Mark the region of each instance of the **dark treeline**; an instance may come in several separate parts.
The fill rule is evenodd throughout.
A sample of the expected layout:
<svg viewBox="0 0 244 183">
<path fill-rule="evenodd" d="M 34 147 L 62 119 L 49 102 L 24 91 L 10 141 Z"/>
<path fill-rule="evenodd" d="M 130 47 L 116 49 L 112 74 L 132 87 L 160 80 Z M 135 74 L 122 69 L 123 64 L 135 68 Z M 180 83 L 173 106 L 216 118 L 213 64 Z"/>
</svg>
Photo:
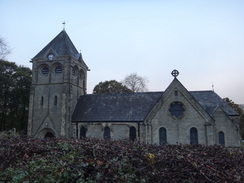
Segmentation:
<svg viewBox="0 0 244 183">
<path fill-rule="evenodd" d="M 31 81 L 31 77 L 32 71 L 27 67 L 21 66 L 17 66 L 14 62 L 10 62 L 2 60 L 0 60 L 0 131 L 4 131 L 11 130 L 15 128 L 17 132 L 25 134 L 27 132 L 28 110 L 29 100 L 29 96 Z"/>
</svg>

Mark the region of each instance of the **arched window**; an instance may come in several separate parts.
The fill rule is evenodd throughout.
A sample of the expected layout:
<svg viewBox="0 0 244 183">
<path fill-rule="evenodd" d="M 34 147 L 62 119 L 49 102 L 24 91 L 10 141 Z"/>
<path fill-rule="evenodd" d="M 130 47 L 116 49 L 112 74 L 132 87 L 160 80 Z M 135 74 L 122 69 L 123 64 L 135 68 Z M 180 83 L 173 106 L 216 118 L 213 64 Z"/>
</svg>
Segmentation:
<svg viewBox="0 0 244 183">
<path fill-rule="evenodd" d="M 83 79 L 85 78 L 85 74 L 83 70 L 80 70 L 80 78 Z"/>
<path fill-rule="evenodd" d="M 110 130 L 110 129 L 107 125 L 104 129 L 104 134 L 103 135 L 105 140 L 107 140 L 111 139 Z"/>
<path fill-rule="evenodd" d="M 162 127 L 159 129 L 159 144 L 166 144 L 167 142 L 167 133 L 166 128 Z"/>
<path fill-rule="evenodd" d="M 136 139 L 136 129 L 133 125 L 131 128 L 130 126 L 130 131 L 129 136 L 130 140 L 135 141 Z"/>
<path fill-rule="evenodd" d="M 219 143 L 220 145 L 225 146 L 225 138 L 224 131 L 223 133 L 222 131 L 218 133 Z"/>
<path fill-rule="evenodd" d="M 48 75 L 49 71 L 49 70 L 48 66 L 43 66 L 41 70 L 41 73 L 44 75 Z"/>
<path fill-rule="evenodd" d="M 42 95 L 41 99 L 41 103 L 40 101 L 42 107 L 44 103 L 44 97 Z"/>
<path fill-rule="evenodd" d="M 72 67 L 72 75 L 75 76 L 76 72 L 75 74 L 75 69 L 76 68 Z"/>
<path fill-rule="evenodd" d="M 55 73 L 57 74 L 61 74 L 62 72 L 62 66 L 61 65 L 57 65 L 55 68 Z"/>
<path fill-rule="evenodd" d="M 55 96 L 54 99 L 54 105 L 56 106 L 58 101 L 57 100 L 57 96 Z"/>
<path fill-rule="evenodd" d="M 72 74 L 73 76 L 77 76 L 78 72 L 78 68 L 79 67 L 76 66 L 72 67 Z"/>
<path fill-rule="evenodd" d="M 198 144 L 198 133 L 196 128 L 194 127 L 190 129 L 190 144 L 193 145 Z"/>
<path fill-rule="evenodd" d="M 86 85 L 85 75 L 85 72 L 82 70 L 80 70 L 80 77 L 81 85 L 84 89 Z"/>
<path fill-rule="evenodd" d="M 80 138 L 86 138 L 86 128 L 83 126 L 81 126 L 80 131 Z"/>
</svg>

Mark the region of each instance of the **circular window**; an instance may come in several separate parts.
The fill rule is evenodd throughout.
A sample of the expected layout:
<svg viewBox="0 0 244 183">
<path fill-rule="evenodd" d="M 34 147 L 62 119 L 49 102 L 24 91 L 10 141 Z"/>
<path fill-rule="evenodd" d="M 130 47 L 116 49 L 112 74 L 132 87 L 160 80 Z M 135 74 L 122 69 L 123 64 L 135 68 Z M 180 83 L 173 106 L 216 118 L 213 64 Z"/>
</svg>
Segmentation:
<svg viewBox="0 0 244 183">
<path fill-rule="evenodd" d="M 175 101 L 177 102 L 172 102 L 171 105 L 170 103 L 169 112 L 171 116 L 178 119 L 183 117 L 185 112 L 185 108 L 183 104 L 181 102 Z"/>
<path fill-rule="evenodd" d="M 51 52 L 48 56 L 48 60 L 50 61 L 53 60 L 54 56 Z"/>
<path fill-rule="evenodd" d="M 41 73 L 44 75 L 48 75 L 49 71 L 49 70 L 48 66 L 43 66 L 41 69 Z"/>
</svg>

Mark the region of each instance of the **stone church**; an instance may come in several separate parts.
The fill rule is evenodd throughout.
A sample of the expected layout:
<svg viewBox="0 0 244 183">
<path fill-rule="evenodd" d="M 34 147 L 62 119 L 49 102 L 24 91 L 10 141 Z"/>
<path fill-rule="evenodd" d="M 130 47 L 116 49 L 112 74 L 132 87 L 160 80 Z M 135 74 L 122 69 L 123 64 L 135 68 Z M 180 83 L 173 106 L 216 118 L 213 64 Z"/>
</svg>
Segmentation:
<svg viewBox="0 0 244 183">
<path fill-rule="evenodd" d="M 87 94 L 87 72 L 89 69 L 82 57 L 73 44 L 65 30 L 63 30 L 49 43 L 31 60 L 32 64 L 32 84 L 30 94 L 28 129 L 28 135 L 33 137 L 42 138 L 51 137 L 82 138 L 87 137 L 109 139 L 113 140 L 124 139 L 139 140 L 143 142 L 155 144 L 199 144 L 212 145 L 217 144 L 225 146 L 240 146 L 239 123 L 239 115 L 213 91 L 188 91 L 184 86 L 177 78 L 179 72 L 176 70 L 172 71 L 173 79 L 165 91 L 159 92 L 126 93 L 104 94 Z"/>
</svg>

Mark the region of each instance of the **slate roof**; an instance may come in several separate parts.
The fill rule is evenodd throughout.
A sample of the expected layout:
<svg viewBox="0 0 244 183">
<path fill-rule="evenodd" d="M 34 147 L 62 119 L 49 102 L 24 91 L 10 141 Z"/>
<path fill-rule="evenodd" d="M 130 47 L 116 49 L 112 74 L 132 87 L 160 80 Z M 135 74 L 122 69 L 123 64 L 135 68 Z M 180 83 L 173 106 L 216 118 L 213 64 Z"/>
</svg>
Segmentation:
<svg viewBox="0 0 244 183">
<path fill-rule="evenodd" d="M 56 37 L 39 52 L 33 59 L 43 58 L 46 57 L 50 50 L 52 51 L 55 56 L 73 56 L 73 57 L 78 60 L 83 58 L 82 57 L 80 53 L 78 53 L 78 52 L 68 35 L 65 30 L 62 30 Z"/>
<path fill-rule="evenodd" d="M 159 100 L 163 94 L 163 92 L 147 92 L 143 93 L 127 93 L 105 94 L 90 94 L 82 96 L 79 99 L 72 118 L 72 122 L 140 122 L 144 120 L 154 106 Z M 212 91 L 191 91 L 189 92 L 210 116 L 212 116 L 218 106 L 228 115 L 238 115 L 234 110 L 215 93 Z"/>
<path fill-rule="evenodd" d="M 78 103 L 74 112 L 72 121 L 93 122 L 110 122 L 108 121 L 115 122 L 136 122 L 143 121 L 144 119 L 160 98 L 163 92 L 147 92 L 145 93 L 127 93 L 105 94 L 93 94 L 81 96 L 78 101 Z"/>
<path fill-rule="evenodd" d="M 198 102 L 208 113 L 211 117 L 217 108 L 218 107 L 220 107 L 227 115 L 234 116 L 238 115 L 229 105 L 214 92 L 212 91 L 191 91 L 190 93 Z"/>
</svg>

